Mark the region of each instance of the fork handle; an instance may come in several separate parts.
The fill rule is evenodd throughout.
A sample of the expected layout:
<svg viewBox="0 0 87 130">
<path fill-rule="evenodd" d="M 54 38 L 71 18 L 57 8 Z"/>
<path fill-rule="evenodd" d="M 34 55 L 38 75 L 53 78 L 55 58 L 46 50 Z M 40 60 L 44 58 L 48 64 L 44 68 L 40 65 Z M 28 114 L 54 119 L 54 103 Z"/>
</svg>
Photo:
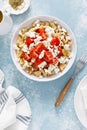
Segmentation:
<svg viewBox="0 0 87 130">
<path fill-rule="evenodd" d="M 59 96 L 56 101 L 55 106 L 55 107 L 59 106 L 62 101 L 64 97 L 68 91 L 74 79 L 74 78 L 71 77 L 68 81 L 65 86 L 62 90 Z"/>
</svg>

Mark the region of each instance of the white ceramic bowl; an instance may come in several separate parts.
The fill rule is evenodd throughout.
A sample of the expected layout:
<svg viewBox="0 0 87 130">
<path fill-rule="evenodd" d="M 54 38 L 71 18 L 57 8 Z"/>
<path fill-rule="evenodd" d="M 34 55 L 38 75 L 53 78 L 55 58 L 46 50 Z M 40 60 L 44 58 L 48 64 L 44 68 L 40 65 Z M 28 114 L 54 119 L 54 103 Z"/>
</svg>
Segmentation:
<svg viewBox="0 0 87 130">
<path fill-rule="evenodd" d="M 9 3 L 9 0 L 3 0 L 2 3 L 4 5 L 4 9 L 8 11 L 6 12 L 9 12 L 11 14 L 18 15 L 24 13 L 26 11 L 27 11 L 30 6 L 31 0 L 24 0 L 24 5 L 21 9 L 17 10 L 13 9 Z"/>
<path fill-rule="evenodd" d="M 37 81 L 50 81 L 56 79 L 57 79 L 62 76 L 70 69 L 74 62 L 76 55 L 77 48 L 76 44 L 76 40 L 74 35 L 71 29 L 62 21 L 60 19 L 49 16 L 38 16 L 36 17 L 30 18 L 21 24 L 16 31 L 13 36 L 11 43 L 11 55 L 14 63 L 19 71 L 25 76 L 30 79 Z M 19 29 L 20 31 L 23 27 L 27 27 L 31 26 L 31 24 L 35 21 L 37 20 L 44 21 L 50 21 L 48 22 L 52 21 L 56 21 L 60 26 L 64 27 L 70 36 L 73 43 L 72 46 L 72 51 L 71 53 L 72 57 L 69 61 L 69 62 L 66 67 L 63 71 L 59 73 L 49 77 L 46 77 L 40 78 L 33 75 L 30 75 L 24 71 L 21 67 L 19 62 L 17 60 L 15 49 L 14 47 L 16 43 L 17 37 L 19 33 Z"/>
</svg>

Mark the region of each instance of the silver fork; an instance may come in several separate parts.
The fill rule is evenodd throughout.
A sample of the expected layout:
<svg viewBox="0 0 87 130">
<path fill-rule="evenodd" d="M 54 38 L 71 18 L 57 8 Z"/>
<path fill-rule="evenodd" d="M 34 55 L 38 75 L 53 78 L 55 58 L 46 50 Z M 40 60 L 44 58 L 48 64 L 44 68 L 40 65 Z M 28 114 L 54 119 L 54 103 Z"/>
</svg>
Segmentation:
<svg viewBox="0 0 87 130">
<path fill-rule="evenodd" d="M 64 97 L 68 91 L 72 83 L 75 78 L 75 77 L 78 73 L 78 72 L 82 70 L 87 62 L 87 54 L 83 56 L 78 60 L 76 67 L 76 68 L 73 74 L 66 84 L 65 86 L 58 97 L 55 104 L 56 107 L 59 106 L 62 101 Z"/>
<path fill-rule="evenodd" d="M 6 92 L 4 91 L 1 96 L 0 99 L 0 113 L 1 113 L 8 99 L 8 96 Z"/>
<path fill-rule="evenodd" d="M 24 116 L 17 114 L 16 118 L 19 120 L 24 124 L 28 126 L 30 123 L 31 119 L 32 118 L 28 116 Z"/>
</svg>

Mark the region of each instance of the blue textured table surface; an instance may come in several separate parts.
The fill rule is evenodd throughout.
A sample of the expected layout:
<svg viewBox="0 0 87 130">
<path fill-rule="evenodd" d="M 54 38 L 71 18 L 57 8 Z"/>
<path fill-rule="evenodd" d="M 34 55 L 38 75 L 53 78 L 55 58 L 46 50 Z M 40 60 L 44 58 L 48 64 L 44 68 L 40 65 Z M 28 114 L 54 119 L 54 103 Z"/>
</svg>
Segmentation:
<svg viewBox="0 0 87 130">
<path fill-rule="evenodd" d="M 25 77 L 18 71 L 13 63 L 10 52 L 11 39 L 14 32 L 20 23 L 21 23 L 25 20 L 33 16 L 42 15 L 49 15 L 54 16 L 61 19 L 62 20 L 67 24 L 68 24 L 74 33 L 76 38 L 78 47 L 76 60 L 79 58 L 87 47 L 87 0 L 42 0 L 32 0 L 30 8 L 23 14 L 21 15 L 16 16 L 12 15 L 11 16 L 13 20 L 13 27 L 11 31 L 6 35 L 4 36 L 0 36 L 0 67 L 3 71 L 5 75 L 5 81 L 3 85 L 3 87 L 8 87 L 6 86 L 12 85 L 18 88 L 22 91 L 29 101 L 30 103 L 32 114 L 32 122 L 30 127 L 29 130 L 87 130 L 81 124 L 78 119 L 75 113 L 74 106 L 74 96 L 76 88 L 80 81 L 87 73 L 87 65 L 84 69 L 76 78 L 74 81 L 72 86 L 59 107 L 57 108 L 54 107 L 54 104 L 58 95 L 71 75 L 72 75 L 75 65 L 76 61 L 70 70 L 70 71 L 62 77 L 61 78 L 54 81 L 45 83 L 41 83 L 30 80 Z"/>
</svg>

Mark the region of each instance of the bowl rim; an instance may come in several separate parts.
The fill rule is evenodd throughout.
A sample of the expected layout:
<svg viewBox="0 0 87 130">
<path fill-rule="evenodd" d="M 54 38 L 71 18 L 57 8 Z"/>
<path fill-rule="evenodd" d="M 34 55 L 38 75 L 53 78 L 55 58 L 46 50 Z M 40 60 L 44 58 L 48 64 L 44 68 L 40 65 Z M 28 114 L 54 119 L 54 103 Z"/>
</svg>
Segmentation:
<svg viewBox="0 0 87 130">
<path fill-rule="evenodd" d="M 74 34 L 70 27 L 64 22 L 58 18 L 57 18 L 53 16 L 43 15 L 38 15 L 40 16 L 31 17 L 26 20 L 20 24 L 14 33 L 12 38 L 11 41 L 11 45 L 10 49 L 12 60 L 16 67 L 19 71 L 20 72 L 26 77 L 29 79 L 33 80 L 34 81 L 43 82 L 52 81 L 58 79 L 64 75 L 69 71 L 72 66 L 74 62 L 76 57 L 77 49 L 76 39 Z M 56 74 L 52 76 L 48 77 L 40 78 L 32 75 L 28 75 L 30 74 L 28 73 L 21 69 L 23 68 L 19 67 L 18 68 L 17 62 L 14 57 L 13 50 L 16 50 L 13 48 L 14 38 L 15 36 L 19 29 L 20 30 L 22 26 L 22 29 L 24 25 L 29 21 L 33 21 L 33 22 L 39 19 L 41 19 L 42 18 L 47 18 L 47 22 L 48 21 L 50 21 L 48 19 L 51 19 L 53 22 L 53 20 L 58 22 L 59 23 L 60 23 L 64 26 L 61 26 L 65 28 L 69 31 L 68 34 L 70 32 L 72 36 L 74 43 L 74 51 L 75 49 L 73 57 L 71 59 L 72 63 L 71 61 L 71 65 L 69 65 L 67 69 L 66 68 L 63 72 L 59 72 L 62 74 Z"/>
</svg>

